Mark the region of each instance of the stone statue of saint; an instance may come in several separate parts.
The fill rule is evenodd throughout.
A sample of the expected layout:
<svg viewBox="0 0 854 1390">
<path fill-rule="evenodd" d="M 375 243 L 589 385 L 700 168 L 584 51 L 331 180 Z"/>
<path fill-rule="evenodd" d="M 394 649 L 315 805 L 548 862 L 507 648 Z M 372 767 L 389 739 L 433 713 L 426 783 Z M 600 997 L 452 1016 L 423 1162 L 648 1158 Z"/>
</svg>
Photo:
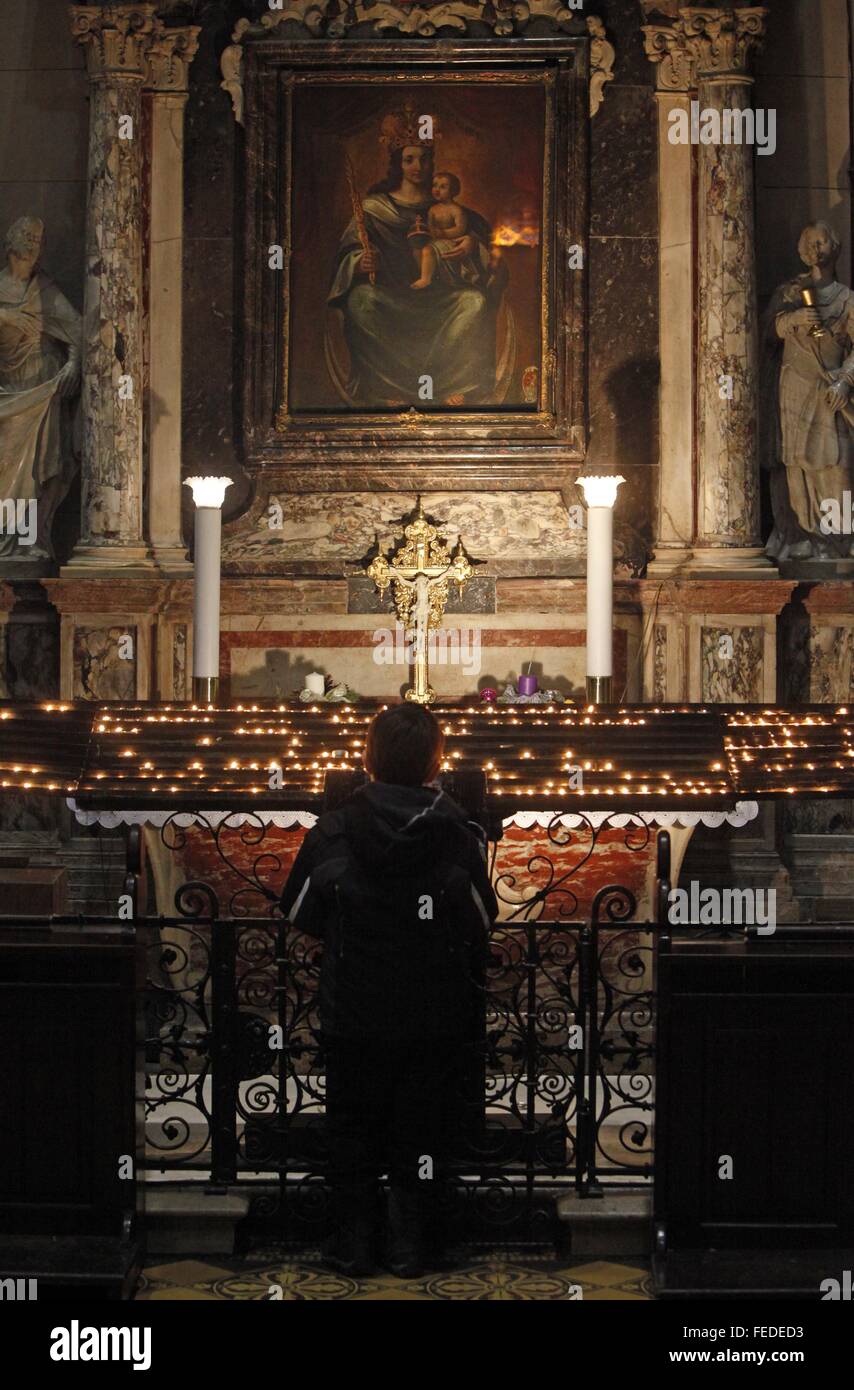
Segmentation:
<svg viewBox="0 0 854 1390">
<path fill-rule="evenodd" d="M 9 228 L 5 240 L 6 265 L 0 272 L 0 560 L 49 559 L 53 555 L 50 533 L 54 513 L 67 492 L 79 457 L 79 411 L 73 408 L 72 398 L 80 392 L 81 317 L 38 264 L 45 244 L 44 225 L 37 217 L 21 217 Z"/>
<path fill-rule="evenodd" d="M 762 412 L 762 463 L 769 470 L 774 528 L 765 550 L 776 560 L 838 560 L 854 553 L 851 536 L 835 520 L 846 515 L 844 494 L 851 491 L 854 456 L 854 400 L 850 397 L 854 376 L 854 293 L 834 277 L 841 244 L 832 229 L 822 221 L 805 227 L 797 247 L 807 272 L 778 287 L 766 312 L 760 392 Z M 803 289 L 811 290 L 815 307 L 806 307 Z"/>
</svg>

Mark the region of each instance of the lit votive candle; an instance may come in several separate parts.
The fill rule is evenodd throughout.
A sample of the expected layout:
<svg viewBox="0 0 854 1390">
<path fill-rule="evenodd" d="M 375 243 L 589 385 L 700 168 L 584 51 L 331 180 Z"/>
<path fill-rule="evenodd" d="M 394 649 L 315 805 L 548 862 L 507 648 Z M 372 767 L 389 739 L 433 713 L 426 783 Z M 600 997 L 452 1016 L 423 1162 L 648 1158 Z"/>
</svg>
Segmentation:
<svg viewBox="0 0 854 1390">
<path fill-rule="evenodd" d="M 533 675 L 529 674 L 519 676 L 517 684 L 518 693 L 521 695 L 530 696 L 537 693 L 538 685 L 537 677 Z"/>
<path fill-rule="evenodd" d="M 313 695 L 323 696 L 325 692 L 325 676 L 321 673 L 313 672 L 308 674 L 306 678 L 305 689 Z"/>
</svg>

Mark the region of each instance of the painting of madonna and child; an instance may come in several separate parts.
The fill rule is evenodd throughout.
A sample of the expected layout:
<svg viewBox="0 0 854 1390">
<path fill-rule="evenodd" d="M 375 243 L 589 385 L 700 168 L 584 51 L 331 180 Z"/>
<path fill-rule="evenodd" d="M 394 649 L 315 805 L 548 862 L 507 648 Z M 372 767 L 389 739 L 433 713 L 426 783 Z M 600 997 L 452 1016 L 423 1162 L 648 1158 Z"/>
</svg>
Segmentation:
<svg viewBox="0 0 854 1390">
<path fill-rule="evenodd" d="M 541 356 L 541 235 L 545 133 L 545 94 L 538 84 L 352 84 L 300 87 L 294 92 L 288 406 L 291 414 L 341 410 L 372 413 L 405 410 L 536 410 Z"/>
</svg>

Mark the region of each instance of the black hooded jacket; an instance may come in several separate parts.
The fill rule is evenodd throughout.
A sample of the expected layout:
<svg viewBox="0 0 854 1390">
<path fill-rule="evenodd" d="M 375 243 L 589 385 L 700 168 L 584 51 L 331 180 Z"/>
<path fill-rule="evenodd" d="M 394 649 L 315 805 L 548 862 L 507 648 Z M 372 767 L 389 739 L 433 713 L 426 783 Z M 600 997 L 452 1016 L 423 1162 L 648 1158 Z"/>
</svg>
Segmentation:
<svg viewBox="0 0 854 1390">
<path fill-rule="evenodd" d="M 324 1033 L 343 1036 L 449 1037 L 470 1036 L 482 1007 L 483 968 L 490 926 L 497 916 L 497 904 L 488 878 L 483 842 L 459 806 L 443 792 L 427 787 L 407 787 L 373 781 L 358 790 L 341 808 L 322 816 L 303 842 L 282 896 L 282 910 L 296 929 L 324 939 L 320 984 L 320 1016 Z"/>
</svg>

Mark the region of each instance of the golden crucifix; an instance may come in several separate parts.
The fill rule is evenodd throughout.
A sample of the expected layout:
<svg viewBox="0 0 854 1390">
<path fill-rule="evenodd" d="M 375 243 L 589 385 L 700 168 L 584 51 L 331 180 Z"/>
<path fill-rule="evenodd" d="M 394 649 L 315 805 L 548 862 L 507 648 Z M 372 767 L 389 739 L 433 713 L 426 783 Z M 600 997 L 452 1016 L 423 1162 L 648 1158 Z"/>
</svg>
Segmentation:
<svg viewBox="0 0 854 1390">
<path fill-rule="evenodd" d="M 387 558 L 381 549 L 365 569 L 382 596 L 391 582 L 393 586 L 394 607 L 399 621 L 412 639 L 414 684 L 404 692 L 407 700 L 424 704 L 431 704 L 437 698 L 428 681 L 428 633 L 440 627 L 448 597 L 449 582 L 456 582 L 461 595 L 463 586 L 473 575 L 473 569 L 460 538 L 453 554 L 438 536 L 438 528 L 427 520 L 419 497 L 410 521 L 404 527 L 404 538 Z"/>
</svg>

